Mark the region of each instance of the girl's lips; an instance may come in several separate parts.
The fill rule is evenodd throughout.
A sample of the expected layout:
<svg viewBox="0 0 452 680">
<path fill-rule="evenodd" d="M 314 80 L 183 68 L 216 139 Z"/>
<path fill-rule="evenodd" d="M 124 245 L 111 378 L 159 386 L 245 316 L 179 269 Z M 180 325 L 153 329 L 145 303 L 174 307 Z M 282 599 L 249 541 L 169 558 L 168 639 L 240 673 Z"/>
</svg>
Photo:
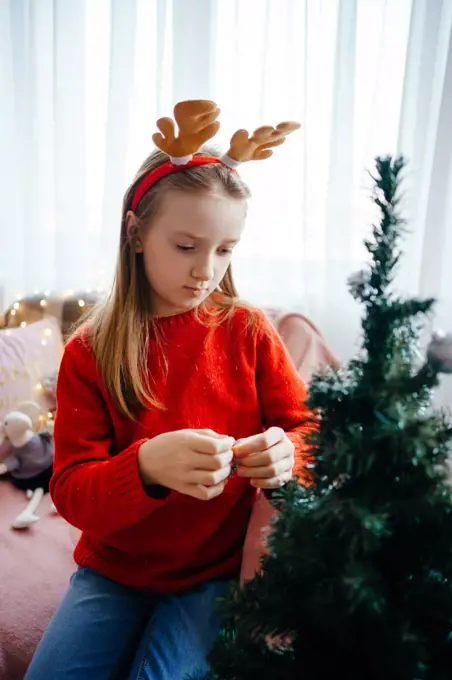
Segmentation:
<svg viewBox="0 0 452 680">
<path fill-rule="evenodd" d="M 184 287 L 187 291 L 188 290 L 197 295 L 201 295 L 201 294 L 206 292 L 207 289 L 205 288 L 199 288 L 186 286 Z"/>
</svg>

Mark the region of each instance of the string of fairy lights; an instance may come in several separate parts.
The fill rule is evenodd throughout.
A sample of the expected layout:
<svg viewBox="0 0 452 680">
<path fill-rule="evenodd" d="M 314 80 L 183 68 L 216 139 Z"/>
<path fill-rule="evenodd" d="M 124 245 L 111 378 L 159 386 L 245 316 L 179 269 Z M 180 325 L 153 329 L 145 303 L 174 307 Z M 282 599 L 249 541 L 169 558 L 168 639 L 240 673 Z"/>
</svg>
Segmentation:
<svg viewBox="0 0 452 680">
<path fill-rule="evenodd" d="M 42 308 L 46 308 L 49 304 L 49 300 L 54 301 L 58 300 L 63 302 L 69 299 L 73 299 L 76 294 L 75 290 L 69 289 L 61 292 L 55 292 L 55 290 L 35 288 L 32 293 L 18 293 L 12 298 L 15 302 L 9 305 L 8 313 L 13 317 L 18 313 L 22 301 L 27 301 L 31 298 L 34 300 L 41 298 L 39 303 Z M 90 278 L 90 283 L 87 288 L 83 287 L 83 294 L 79 297 L 78 302 L 79 307 L 83 308 L 86 303 L 83 295 L 101 297 L 106 294 L 111 284 L 112 274 L 111 268 L 105 260 L 101 259 L 98 263 L 98 268 Z M 0 303 L 2 300 L 2 290 L 0 286 Z M 6 310 L 0 309 L 0 315 Z M 24 322 L 26 326 L 28 322 Z"/>
<path fill-rule="evenodd" d="M 20 309 L 21 301 L 21 297 L 19 297 L 13 305 L 11 310 L 9 312 L 10 315 L 14 317 Z M 48 304 L 46 297 L 49 297 L 50 293 L 49 292 L 46 296 L 41 299 L 39 303 L 44 311 Z M 80 298 L 78 301 L 78 306 L 82 309 L 85 307 L 86 303 L 84 299 Z M 28 325 L 26 321 L 23 321 L 18 325 L 23 328 Z M 64 299 L 70 297 L 74 294 L 72 292 L 59 299 Z M 43 344 L 47 344 L 44 342 L 43 340 Z"/>
<path fill-rule="evenodd" d="M 51 320 L 58 316 L 62 317 L 64 303 L 68 301 L 71 303 L 71 317 L 78 316 L 77 308 L 82 315 L 86 308 L 107 291 L 104 287 L 100 286 L 94 289 L 85 290 L 79 297 L 72 290 L 68 290 L 63 293 L 57 294 L 49 290 L 42 291 L 34 290 L 32 296 L 28 297 L 18 294 L 6 313 L 11 317 L 9 325 L 1 331 L 8 337 L 20 328 L 24 328 L 35 323 L 40 320 L 49 323 L 44 325 L 41 331 L 40 344 L 44 347 L 53 343 L 61 343 L 61 335 L 56 328 L 52 327 Z M 48 428 L 49 424 L 53 424 L 54 410 L 45 409 L 46 398 L 51 400 L 55 389 L 45 384 L 45 379 L 41 378 L 32 388 L 31 398 L 35 405 L 41 409 L 34 419 L 38 430 Z M 42 312 L 42 317 L 32 318 L 15 323 L 14 318 L 18 320 L 26 314 L 33 316 L 39 313 L 39 308 Z"/>
</svg>

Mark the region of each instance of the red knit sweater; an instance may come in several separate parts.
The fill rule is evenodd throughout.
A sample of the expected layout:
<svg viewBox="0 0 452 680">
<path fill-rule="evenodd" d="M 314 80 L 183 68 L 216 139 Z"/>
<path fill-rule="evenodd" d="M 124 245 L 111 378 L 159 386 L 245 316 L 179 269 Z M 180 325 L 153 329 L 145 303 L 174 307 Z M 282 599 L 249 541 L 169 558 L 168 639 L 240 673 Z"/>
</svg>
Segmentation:
<svg viewBox="0 0 452 680">
<path fill-rule="evenodd" d="M 86 342 L 76 336 L 67 344 L 60 368 L 57 390 L 57 411 L 55 425 L 55 459 L 51 493 L 58 511 L 70 523 L 83 531 L 73 556 L 79 565 L 89 567 L 122 584 L 157 592 L 176 592 L 208 580 L 235 576 L 239 573 L 242 549 L 256 492 L 245 479 L 233 475 L 220 496 L 206 502 L 173 491 L 162 499 L 149 497 L 141 483 L 137 463 L 137 450 L 143 441 L 165 432 L 188 428 L 209 428 L 237 439 L 253 435 L 271 426 L 283 427 L 295 445 L 299 472 L 304 466 L 302 422 L 308 413 L 304 403 L 306 392 L 279 337 L 262 312 L 256 311 L 257 323 L 249 329 L 246 309 L 238 309 L 232 319 L 214 327 L 201 325 L 192 311 L 159 320 L 165 339 L 165 351 L 168 362 L 167 374 L 158 358 L 159 351 L 151 337 L 149 356 L 149 371 L 155 381 L 157 396 L 166 406 L 166 410 L 143 409 L 135 423 L 118 412 L 102 384 L 94 358 Z"/>
</svg>

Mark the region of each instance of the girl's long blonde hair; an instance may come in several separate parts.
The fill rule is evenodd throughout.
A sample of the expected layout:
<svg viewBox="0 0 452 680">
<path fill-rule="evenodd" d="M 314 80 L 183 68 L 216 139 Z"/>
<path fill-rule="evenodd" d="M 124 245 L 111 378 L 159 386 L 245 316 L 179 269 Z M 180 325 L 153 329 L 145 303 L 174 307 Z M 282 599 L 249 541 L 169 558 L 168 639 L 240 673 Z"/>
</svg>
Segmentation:
<svg viewBox="0 0 452 680">
<path fill-rule="evenodd" d="M 235 199 L 247 199 L 250 194 L 249 189 L 237 173 L 218 163 L 194 167 L 179 171 L 162 178 L 145 194 L 136 211 L 137 231 L 128 235 L 126 216 L 136 187 L 144 176 L 168 160 L 168 156 L 157 149 L 145 160 L 125 195 L 123 203 L 119 251 L 114 282 L 108 297 L 93 309 L 78 332 L 86 331 L 104 385 L 119 411 L 131 419 L 135 419 L 139 408 L 152 406 L 162 408 L 152 390 L 148 367 L 149 338 L 152 332 L 161 346 L 162 340 L 158 325 L 153 317 L 150 288 L 145 272 L 142 253 L 136 253 L 136 239 L 152 227 L 152 222 L 160 208 L 164 195 L 169 191 L 181 191 L 195 193 L 220 191 Z M 218 295 L 211 297 L 209 306 L 202 305 L 204 319 L 210 319 L 210 323 L 217 323 L 236 305 L 238 297 L 230 266 L 219 286 Z M 202 155 L 219 156 L 214 149 L 203 149 Z"/>
</svg>

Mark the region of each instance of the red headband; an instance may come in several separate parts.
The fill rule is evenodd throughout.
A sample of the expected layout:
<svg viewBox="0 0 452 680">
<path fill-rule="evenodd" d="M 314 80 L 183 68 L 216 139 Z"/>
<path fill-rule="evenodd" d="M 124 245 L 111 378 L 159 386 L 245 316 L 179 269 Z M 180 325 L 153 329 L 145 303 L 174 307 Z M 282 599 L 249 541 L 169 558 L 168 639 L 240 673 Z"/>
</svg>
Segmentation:
<svg viewBox="0 0 452 680">
<path fill-rule="evenodd" d="M 143 178 L 136 188 L 131 201 L 130 209 L 135 212 L 140 202 L 149 189 L 158 181 L 167 175 L 193 167 L 211 164 L 217 164 L 221 163 L 227 167 L 220 159 L 215 157 L 198 155 L 182 165 L 175 164 L 169 160 L 156 168 L 143 177 Z"/>
</svg>

